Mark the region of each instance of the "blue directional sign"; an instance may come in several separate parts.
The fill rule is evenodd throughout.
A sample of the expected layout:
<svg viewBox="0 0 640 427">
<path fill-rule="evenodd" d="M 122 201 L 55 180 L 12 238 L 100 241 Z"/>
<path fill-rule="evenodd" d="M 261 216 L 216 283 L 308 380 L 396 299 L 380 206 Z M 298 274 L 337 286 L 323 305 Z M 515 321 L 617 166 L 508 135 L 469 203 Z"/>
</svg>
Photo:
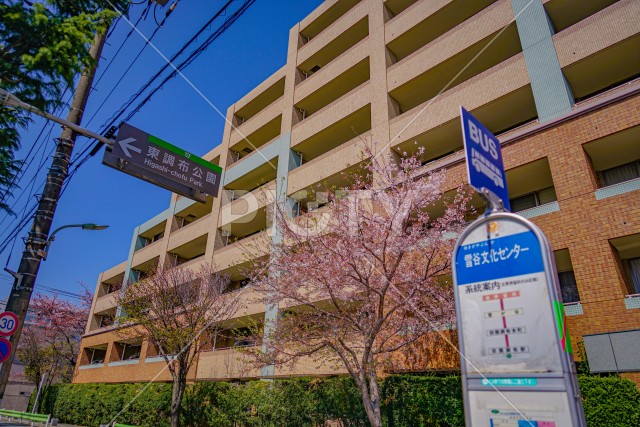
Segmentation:
<svg viewBox="0 0 640 427">
<path fill-rule="evenodd" d="M 502 157 L 500 144 L 498 140 L 485 126 L 461 106 L 461 117 L 463 137 L 465 149 L 469 182 L 472 187 L 481 193 L 485 189 L 501 200 L 505 210 L 510 211 L 510 205 L 505 174 Z"/>
</svg>

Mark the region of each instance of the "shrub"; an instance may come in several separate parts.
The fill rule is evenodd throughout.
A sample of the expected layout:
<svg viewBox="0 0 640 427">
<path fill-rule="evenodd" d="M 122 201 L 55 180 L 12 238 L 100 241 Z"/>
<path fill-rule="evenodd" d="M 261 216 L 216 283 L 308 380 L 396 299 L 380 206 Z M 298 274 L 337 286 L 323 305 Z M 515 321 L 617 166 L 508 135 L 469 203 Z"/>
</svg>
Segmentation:
<svg viewBox="0 0 640 427">
<path fill-rule="evenodd" d="M 422 426 L 429 427 L 453 427 L 464 426 L 464 408 L 460 376 L 435 377 L 431 376 L 397 375 L 386 379 L 383 386 L 384 406 L 384 412 L 388 427 Z"/>
<path fill-rule="evenodd" d="M 587 423 L 589 427 L 603 426 L 616 427 L 640 426 L 640 392 L 632 381 L 615 376 L 609 377 L 602 377 L 586 375 L 580 375 L 579 381 Z"/>
<path fill-rule="evenodd" d="M 365 427 L 369 424 L 357 389 L 351 378 L 331 378 L 299 379 L 234 383 L 214 382 L 190 384 L 184 396 L 181 415 L 182 425 L 198 427 L 307 427 L 320 426 L 331 420 L 338 421 L 345 427 Z M 153 384 L 143 390 L 145 384 L 65 384 L 48 387 L 42 398 L 42 413 L 50 413 L 65 423 L 94 427 L 107 423 L 122 411 L 116 421 L 126 424 L 159 427 L 168 426 L 171 384 Z M 384 380 L 381 391 L 383 416 L 386 427 L 464 427 L 464 414 L 460 376 L 445 376 L 393 375 Z M 633 382 L 619 377 L 604 377 L 581 374 L 579 381 L 583 396 L 587 425 L 591 427 L 621 427 L 640 426 L 640 393 Z"/>
</svg>

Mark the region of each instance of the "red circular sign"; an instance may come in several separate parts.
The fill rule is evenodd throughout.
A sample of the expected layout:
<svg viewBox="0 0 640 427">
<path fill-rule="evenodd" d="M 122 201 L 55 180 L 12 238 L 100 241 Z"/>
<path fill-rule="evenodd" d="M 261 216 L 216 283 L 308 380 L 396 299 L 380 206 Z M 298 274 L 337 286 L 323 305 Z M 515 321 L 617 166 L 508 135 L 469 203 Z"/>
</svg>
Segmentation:
<svg viewBox="0 0 640 427">
<path fill-rule="evenodd" d="M 0 363 L 2 363 L 8 359 L 10 359 L 9 358 L 11 354 L 11 344 L 6 338 L 0 337 Z"/>
<path fill-rule="evenodd" d="M 16 331 L 18 327 L 18 318 L 16 314 L 12 312 L 4 312 L 0 314 L 0 337 L 7 337 L 13 335 Z"/>
</svg>

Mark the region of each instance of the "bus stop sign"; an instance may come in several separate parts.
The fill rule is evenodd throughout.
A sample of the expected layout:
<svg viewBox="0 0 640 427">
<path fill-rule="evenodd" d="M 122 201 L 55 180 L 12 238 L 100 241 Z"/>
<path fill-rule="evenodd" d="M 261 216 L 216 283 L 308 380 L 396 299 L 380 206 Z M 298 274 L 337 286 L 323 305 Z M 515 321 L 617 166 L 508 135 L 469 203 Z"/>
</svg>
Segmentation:
<svg viewBox="0 0 640 427">
<path fill-rule="evenodd" d="M 501 201 L 505 211 L 511 211 L 500 144 L 498 139 L 477 119 L 461 106 L 461 118 L 463 139 L 465 150 L 469 184 L 480 193 Z M 489 192 L 488 196 L 485 191 Z"/>
<path fill-rule="evenodd" d="M 474 221 L 460 236 L 453 253 L 453 275 L 465 408 L 466 427 L 585 427 L 585 423 L 559 288 L 552 249 L 542 231 L 531 222 L 515 214 L 504 212 L 494 213 Z"/>
</svg>

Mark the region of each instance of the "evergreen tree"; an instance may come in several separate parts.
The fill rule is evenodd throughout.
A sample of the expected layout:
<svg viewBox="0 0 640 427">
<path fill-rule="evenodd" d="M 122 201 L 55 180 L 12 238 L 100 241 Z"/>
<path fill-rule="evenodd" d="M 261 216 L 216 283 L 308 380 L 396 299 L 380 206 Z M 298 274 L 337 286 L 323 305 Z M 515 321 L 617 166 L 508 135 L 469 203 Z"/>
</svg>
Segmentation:
<svg viewBox="0 0 640 427">
<path fill-rule="evenodd" d="M 111 21 L 117 14 L 106 0 L 45 0 L 33 2 L 25 0 L 0 0 L 0 87 L 13 93 L 24 101 L 46 111 L 51 111 L 61 104 L 61 95 L 66 87 L 73 88 L 75 78 L 84 67 L 94 65 L 87 51 L 96 31 L 105 31 Z M 24 110 L 2 106 L 0 110 L 0 210 L 9 211 L 10 195 L 14 188 L 12 182 L 21 162 L 15 158 L 15 151 L 20 148 L 20 130 L 27 128 L 32 119 Z M 128 0 L 114 0 L 112 4 L 119 8 L 125 8 Z"/>
</svg>

